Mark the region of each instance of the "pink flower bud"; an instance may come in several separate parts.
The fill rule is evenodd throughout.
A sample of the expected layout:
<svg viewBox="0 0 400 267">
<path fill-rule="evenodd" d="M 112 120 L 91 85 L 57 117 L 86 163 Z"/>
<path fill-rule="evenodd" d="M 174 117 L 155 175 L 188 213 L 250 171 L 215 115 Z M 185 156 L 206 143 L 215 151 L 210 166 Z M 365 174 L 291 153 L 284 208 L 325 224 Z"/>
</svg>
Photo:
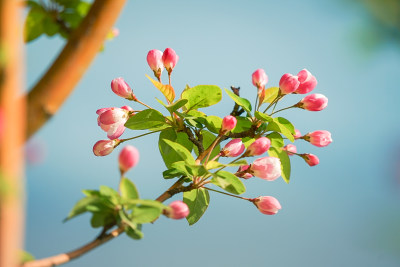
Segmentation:
<svg viewBox="0 0 400 267">
<path fill-rule="evenodd" d="M 168 74 L 170 74 L 176 65 L 178 61 L 179 57 L 176 53 L 172 48 L 166 48 L 162 56 L 162 58 L 163 64 L 168 72 Z"/>
<path fill-rule="evenodd" d="M 311 133 L 309 133 L 305 136 L 305 140 L 309 141 L 312 144 L 318 147 L 324 147 L 328 145 L 333 141 L 331 137 L 331 133 L 329 131 L 323 130 L 318 130 L 320 131 L 315 131 Z"/>
<path fill-rule="evenodd" d="M 297 153 L 297 149 L 295 145 L 291 144 L 286 145 L 283 149 L 283 150 L 287 151 L 287 154 L 290 156 L 295 155 L 292 153 Z"/>
<path fill-rule="evenodd" d="M 114 93 L 121 97 L 132 100 L 132 99 L 136 98 L 135 97 L 132 90 L 128 84 L 127 84 L 123 78 L 119 77 L 112 80 L 111 84 L 111 88 Z"/>
<path fill-rule="evenodd" d="M 314 166 L 319 164 L 319 160 L 318 157 L 312 154 L 302 154 L 302 157 L 306 162 L 309 166 Z"/>
<path fill-rule="evenodd" d="M 315 88 L 317 84 L 317 80 L 316 79 L 308 70 L 304 69 L 300 71 L 297 76 L 300 83 L 300 84 L 295 93 L 301 94 L 305 94 L 311 91 Z"/>
<path fill-rule="evenodd" d="M 281 163 L 279 159 L 274 157 L 266 157 L 262 158 L 256 159 L 250 167 L 250 173 L 251 173 L 255 176 L 265 180 L 272 181 L 278 178 L 281 174 Z"/>
<path fill-rule="evenodd" d="M 302 136 L 300 131 L 297 129 L 295 129 L 295 134 L 293 135 L 294 139 L 298 139 Z"/>
<path fill-rule="evenodd" d="M 93 153 L 97 156 L 105 156 L 111 153 L 114 149 L 120 142 L 120 140 L 116 139 L 112 140 L 101 140 L 95 143 L 93 147 Z"/>
<path fill-rule="evenodd" d="M 130 145 L 126 145 L 121 151 L 119 155 L 119 167 L 122 174 L 126 172 L 137 164 L 139 160 L 139 151 L 134 147 Z"/>
<path fill-rule="evenodd" d="M 245 148 L 244 144 L 243 144 L 241 139 L 237 138 L 239 139 L 234 139 L 227 143 L 224 147 L 221 152 L 221 156 L 224 157 L 236 157 L 243 153 L 243 152 Z"/>
<path fill-rule="evenodd" d="M 321 94 L 312 94 L 303 98 L 297 105 L 299 107 L 305 109 L 309 111 L 320 111 L 327 107 L 328 103 L 328 98 Z"/>
<path fill-rule="evenodd" d="M 252 81 L 253 85 L 257 87 L 260 90 L 264 88 L 268 81 L 268 77 L 263 69 L 257 69 L 252 75 Z"/>
<path fill-rule="evenodd" d="M 163 58 L 163 52 L 159 51 L 161 50 L 152 49 L 154 50 L 150 50 L 147 55 L 147 61 L 149 66 L 153 71 L 155 76 L 159 81 L 161 78 L 161 74 L 164 68 L 163 61 L 162 56 Z"/>
<path fill-rule="evenodd" d="M 279 87 L 283 95 L 293 93 L 299 87 L 300 83 L 297 76 L 295 76 L 289 73 L 285 73 L 281 78 L 279 83 Z"/>
<path fill-rule="evenodd" d="M 237 119 L 233 116 L 229 115 L 225 117 L 224 117 L 222 121 L 221 129 L 221 133 L 225 133 L 234 129 L 237 123 Z"/>
<path fill-rule="evenodd" d="M 270 149 L 271 141 L 266 137 L 261 137 L 256 140 L 248 147 L 246 153 L 245 151 L 245 156 L 257 156 L 261 155 Z"/>
<path fill-rule="evenodd" d="M 238 171 L 234 174 L 238 177 L 246 179 L 252 178 L 254 176 L 250 173 L 248 172 L 250 171 L 249 168 L 251 166 L 247 165 L 243 165 L 241 166 L 240 166 L 238 170 Z"/>
<path fill-rule="evenodd" d="M 129 111 L 130 107 L 126 106 L 123 108 L 106 108 L 100 109 L 96 112 L 99 116 L 97 120 L 98 124 L 101 128 L 103 130 L 107 133 L 108 138 L 113 139 L 119 138 L 123 133 L 125 129 L 124 123 L 125 124 L 129 117 Z"/>
<path fill-rule="evenodd" d="M 281 206 L 278 200 L 275 198 L 271 196 L 261 196 L 255 199 L 254 198 L 254 203 L 261 213 L 268 215 L 273 215 L 277 213 L 281 208 Z"/>
<path fill-rule="evenodd" d="M 120 108 L 128 111 L 133 111 L 133 108 L 129 106 L 125 106 L 127 105 L 123 106 Z"/>
<path fill-rule="evenodd" d="M 166 209 L 165 211 L 165 215 L 170 218 L 175 219 L 182 219 L 188 216 L 190 212 L 188 205 L 181 201 L 173 201 L 173 202 L 169 204 L 169 209 Z"/>
</svg>

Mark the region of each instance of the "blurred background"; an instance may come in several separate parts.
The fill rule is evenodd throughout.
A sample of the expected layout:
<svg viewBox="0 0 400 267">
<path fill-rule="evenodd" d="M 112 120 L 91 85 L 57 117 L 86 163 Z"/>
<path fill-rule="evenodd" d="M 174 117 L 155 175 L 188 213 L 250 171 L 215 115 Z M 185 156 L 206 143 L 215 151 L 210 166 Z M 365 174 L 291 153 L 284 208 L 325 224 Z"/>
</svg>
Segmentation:
<svg viewBox="0 0 400 267">
<path fill-rule="evenodd" d="M 152 225 L 144 225 L 144 240 L 134 241 L 123 235 L 65 266 L 286 266 L 400 266 L 400 110 L 398 102 L 400 98 L 400 2 L 395 0 L 313 1 L 172 1 L 129 1 L 115 26 L 121 31 L 118 37 L 107 43 L 62 109 L 28 144 L 26 250 L 39 258 L 71 250 L 93 239 L 99 232 L 90 227 L 88 214 L 78 217 L 66 223 L 61 223 L 76 201 L 82 197 L 81 189 L 95 189 L 103 184 L 116 188 L 119 176 L 117 158 L 120 147 L 109 156 L 101 158 L 93 156 L 92 147 L 97 140 L 106 139 L 106 135 L 97 125 L 95 112 L 98 108 L 131 104 L 112 93 L 109 82 L 115 77 L 124 77 L 140 100 L 152 106 L 161 107 L 154 99 L 163 97 L 144 76 L 153 74 L 146 62 L 147 51 L 172 47 L 180 57 L 171 79 L 177 94 L 187 85 L 214 84 L 226 89 L 232 85 L 241 87 L 241 96 L 254 101 L 256 90 L 250 81 L 253 70 L 264 68 L 269 77 L 268 87 L 277 86 L 281 76 L 287 72 L 295 74 L 305 67 L 319 80 L 315 92 L 329 97 L 329 106 L 321 112 L 290 110 L 283 113 L 302 133 L 317 130 L 331 130 L 334 142 L 325 148 L 315 147 L 301 140 L 296 142 L 299 152 L 315 153 L 320 159 L 320 165 L 311 168 L 300 158 L 292 157 L 292 180 L 288 185 L 281 179 L 271 182 L 255 178 L 246 181 L 246 197 L 270 195 L 279 199 L 283 209 L 275 216 L 264 215 L 248 202 L 212 193 L 209 209 L 198 223 L 189 227 L 185 220 L 177 221 L 162 218 Z M 160 175 L 166 169 L 158 152 L 158 137 L 151 135 L 130 143 L 138 148 L 141 154 L 140 164 L 127 174 L 136 184 L 143 198 L 155 198 L 171 184 Z M 27 45 L 27 88 L 31 88 L 63 47 L 63 39 L 42 37 Z M 221 104 L 204 110 L 208 114 L 223 116 L 229 113 L 234 105 L 225 93 Z M 280 107 L 298 102 L 302 95 L 287 97 Z M 126 131 L 122 138 L 135 136 L 138 132 Z"/>
</svg>

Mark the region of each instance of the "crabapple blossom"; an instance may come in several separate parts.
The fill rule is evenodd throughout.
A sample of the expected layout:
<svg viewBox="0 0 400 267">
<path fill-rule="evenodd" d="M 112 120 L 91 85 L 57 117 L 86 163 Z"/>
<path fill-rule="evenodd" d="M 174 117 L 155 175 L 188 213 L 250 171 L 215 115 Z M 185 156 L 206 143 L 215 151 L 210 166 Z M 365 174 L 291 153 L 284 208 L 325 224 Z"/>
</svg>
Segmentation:
<svg viewBox="0 0 400 267">
<path fill-rule="evenodd" d="M 286 153 L 290 156 L 294 155 L 293 154 L 293 153 L 297 153 L 297 149 L 296 146 L 292 144 L 289 144 L 287 145 L 282 149 L 288 152 Z"/>
<path fill-rule="evenodd" d="M 162 58 L 163 64 L 166 69 L 168 72 L 168 74 L 170 74 L 176 65 L 178 61 L 179 57 L 176 53 L 172 48 L 167 48 L 163 53 Z"/>
<path fill-rule="evenodd" d="M 295 134 L 293 135 L 294 139 L 298 139 L 302 136 L 300 131 L 297 129 L 295 129 Z"/>
<path fill-rule="evenodd" d="M 164 212 L 167 217 L 174 219 L 182 219 L 188 216 L 190 212 L 189 208 L 186 203 L 185 203 L 182 201 L 174 201 L 169 204 L 169 209 L 166 209 L 165 212 Z"/>
<path fill-rule="evenodd" d="M 328 145 L 333 141 L 331 137 L 331 133 L 329 131 L 323 130 L 319 130 L 306 134 L 306 136 L 304 138 L 312 144 L 318 147 L 324 147 Z"/>
<path fill-rule="evenodd" d="M 236 138 L 238 139 L 234 139 L 227 143 L 221 151 L 220 154 L 223 157 L 236 157 L 243 153 L 245 147 L 240 138 Z"/>
<path fill-rule="evenodd" d="M 265 89 L 264 88 L 268 81 L 268 77 L 263 69 L 257 69 L 252 75 L 252 81 L 253 85 L 257 87 L 259 91 L 263 89 Z"/>
<path fill-rule="evenodd" d="M 278 178 L 281 174 L 281 163 L 279 159 L 280 158 L 272 157 L 265 157 L 257 159 L 251 164 L 249 172 L 255 176 L 265 180 L 272 181 Z"/>
<path fill-rule="evenodd" d="M 279 87 L 282 95 L 293 93 L 295 91 L 296 91 L 300 84 L 300 83 L 297 76 L 295 76 L 289 73 L 285 73 L 281 78 L 279 83 Z"/>
<path fill-rule="evenodd" d="M 314 166 L 319 164 L 319 158 L 316 156 L 312 154 L 302 154 L 302 157 L 306 162 L 309 166 Z"/>
<path fill-rule="evenodd" d="M 246 179 L 252 178 L 253 176 L 252 174 L 247 171 L 251 171 L 249 169 L 250 165 L 242 165 L 242 167 L 241 165 L 235 175 L 238 177 Z"/>
<path fill-rule="evenodd" d="M 105 156 L 111 153 L 114 149 L 120 142 L 120 140 L 119 139 L 116 139 L 112 140 L 101 140 L 96 142 L 93 147 L 93 153 L 97 156 Z"/>
<path fill-rule="evenodd" d="M 137 164 L 139 160 L 139 152 L 134 146 L 128 145 L 121 150 L 121 151 L 119 155 L 119 167 L 122 174 L 126 172 Z"/>
<path fill-rule="evenodd" d="M 320 111 L 327 107 L 328 103 L 328 98 L 321 94 L 312 94 L 305 97 L 296 105 L 297 107 L 305 109 L 309 111 Z"/>
<path fill-rule="evenodd" d="M 233 130 L 236 126 L 237 122 L 237 119 L 233 116 L 229 115 L 225 117 L 224 117 L 222 121 L 221 129 L 221 133 L 224 134 L 229 131 Z"/>
<path fill-rule="evenodd" d="M 124 105 L 124 108 L 114 108 L 116 107 L 108 108 L 103 108 L 96 111 L 99 116 L 97 120 L 99 125 L 101 129 L 107 132 L 107 137 L 111 139 L 115 139 L 121 136 L 125 129 L 124 125 L 128 119 L 130 111 L 129 112 L 130 107 Z"/>
<path fill-rule="evenodd" d="M 261 155 L 267 151 L 269 150 L 271 143 L 270 139 L 269 139 L 266 137 L 261 137 L 257 139 L 246 149 L 245 156 L 257 156 Z"/>
<path fill-rule="evenodd" d="M 273 215 L 277 213 L 281 208 L 281 206 L 279 202 L 275 197 L 269 196 L 261 196 L 259 197 L 254 199 L 253 202 L 259 210 L 262 213 L 268 215 Z"/>
<path fill-rule="evenodd" d="M 297 74 L 300 84 L 295 92 L 296 93 L 301 94 L 305 94 L 311 91 L 315 88 L 317 84 L 317 80 L 316 79 L 307 69 L 303 69 Z"/>
<path fill-rule="evenodd" d="M 155 49 L 151 50 L 150 50 L 147 55 L 147 60 L 149 67 L 153 70 L 155 77 L 159 80 L 161 79 L 161 75 L 164 68 L 163 59 L 162 60 L 163 54 L 164 53 L 159 50 Z"/>
<path fill-rule="evenodd" d="M 130 87 L 125 81 L 123 78 L 119 77 L 120 78 L 116 78 L 111 81 L 111 88 L 113 92 L 119 96 L 127 99 L 132 100 L 136 98 L 133 93 L 132 89 Z"/>
</svg>

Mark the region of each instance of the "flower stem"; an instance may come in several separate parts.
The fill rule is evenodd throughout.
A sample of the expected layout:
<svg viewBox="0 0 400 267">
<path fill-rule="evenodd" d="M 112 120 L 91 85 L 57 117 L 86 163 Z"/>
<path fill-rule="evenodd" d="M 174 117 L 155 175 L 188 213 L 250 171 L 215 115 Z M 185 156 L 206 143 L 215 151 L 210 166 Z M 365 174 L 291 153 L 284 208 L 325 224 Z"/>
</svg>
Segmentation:
<svg viewBox="0 0 400 267">
<path fill-rule="evenodd" d="M 120 139 L 120 143 L 130 140 L 131 140 L 141 137 L 152 134 L 158 132 L 162 131 L 160 130 L 156 131 L 149 132 L 144 134 L 129 138 L 125 139 Z"/>
<path fill-rule="evenodd" d="M 270 116 L 272 116 L 272 115 L 284 110 L 291 109 L 289 108 L 293 108 L 296 106 L 294 105 L 292 106 L 290 106 L 279 110 L 271 113 Z"/>
<path fill-rule="evenodd" d="M 144 103 L 137 99 L 133 101 L 140 103 L 138 104 L 141 104 L 146 107 L 150 109 L 154 109 L 153 108 Z"/>
<path fill-rule="evenodd" d="M 202 186 L 204 187 L 201 187 L 207 190 L 216 192 L 222 194 L 237 198 L 245 200 L 251 201 L 250 198 L 248 198 L 242 197 L 227 193 L 217 190 Z"/>
</svg>

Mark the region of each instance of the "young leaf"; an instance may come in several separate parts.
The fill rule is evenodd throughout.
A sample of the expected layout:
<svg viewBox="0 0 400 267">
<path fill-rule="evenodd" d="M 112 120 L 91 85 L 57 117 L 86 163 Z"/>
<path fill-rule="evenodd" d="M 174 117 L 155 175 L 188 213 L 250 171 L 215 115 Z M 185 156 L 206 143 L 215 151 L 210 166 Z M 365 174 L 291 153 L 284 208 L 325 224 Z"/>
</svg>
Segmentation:
<svg viewBox="0 0 400 267">
<path fill-rule="evenodd" d="M 257 112 L 256 110 L 255 115 L 256 118 L 265 122 L 272 122 L 273 120 L 273 118 L 268 115 L 264 113 L 262 113 L 258 111 Z"/>
<path fill-rule="evenodd" d="M 218 86 L 212 85 L 199 85 L 194 87 L 186 89 L 182 92 L 181 97 L 183 99 L 187 99 L 188 103 L 185 105 L 185 109 L 188 110 L 197 109 L 207 107 L 215 104 L 219 102 L 222 98 L 222 94 L 221 90 Z"/>
<path fill-rule="evenodd" d="M 244 110 L 249 114 L 250 114 L 252 109 L 250 101 L 244 98 L 238 96 L 232 92 L 227 89 L 225 89 L 225 91 L 239 106 L 243 107 Z"/>
<path fill-rule="evenodd" d="M 180 160 L 184 160 L 186 162 L 190 164 L 195 164 L 195 161 L 193 157 L 190 152 L 185 147 L 178 143 L 171 141 L 167 139 L 163 139 L 164 142 L 168 145 L 179 155 L 180 159 Z"/>
<path fill-rule="evenodd" d="M 104 213 L 96 212 L 98 213 L 93 213 L 90 223 L 93 228 L 97 228 L 101 227 L 105 225 L 106 217 L 110 216 L 108 215 L 110 214 Z"/>
<path fill-rule="evenodd" d="M 267 89 L 266 89 L 265 93 L 265 97 L 264 98 L 263 103 L 271 103 L 278 95 L 279 91 L 279 87 L 271 87 Z"/>
<path fill-rule="evenodd" d="M 190 210 L 189 214 L 186 218 L 190 226 L 196 223 L 202 216 L 208 207 L 209 203 L 210 200 L 208 191 L 206 189 L 200 188 L 201 189 L 197 189 L 186 192 L 183 193 L 183 200 L 188 206 Z"/>
<path fill-rule="evenodd" d="M 245 193 L 246 189 L 244 185 L 240 180 L 238 177 L 231 173 L 226 171 L 220 171 L 214 174 L 213 173 L 213 177 L 210 182 L 220 187 L 228 192 L 235 194 L 240 194 Z"/>
<path fill-rule="evenodd" d="M 282 177 L 286 183 L 289 183 L 290 181 L 291 168 L 290 159 L 286 151 L 283 150 L 279 148 L 271 147 L 268 151 L 269 156 L 279 158 L 281 162 Z"/>
<path fill-rule="evenodd" d="M 146 109 L 130 117 L 125 124 L 125 128 L 126 127 L 133 130 L 141 130 L 159 128 L 165 128 L 171 126 L 166 123 L 166 119 L 161 113 L 156 110 L 152 109 Z"/>
<path fill-rule="evenodd" d="M 279 133 L 275 132 L 273 132 L 265 136 L 271 141 L 271 145 L 272 147 L 276 147 L 280 148 L 284 146 L 284 141 L 282 137 Z"/>
<path fill-rule="evenodd" d="M 177 161 L 181 160 L 181 158 L 178 153 L 176 153 L 169 145 L 168 146 L 164 140 L 167 140 L 176 141 L 177 137 L 176 133 L 173 128 L 169 128 L 162 131 L 159 136 L 159 150 L 162 157 L 167 168 L 171 170 L 171 164 Z"/>
<path fill-rule="evenodd" d="M 168 102 L 168 103 L 172 103 L 175 98 L 175 92 L 173 87 L 169 85 L 163 85 L 163 84 L 159 82 L 154 80 L 146 74 L 146 76 L 160 92 L 164 95 Z"/>
<path fill-rule="evenodd" d="M 132 182 L 128 179 L 124 177 L 122 177 L 120 183 L 120 188 L 121 196 L 126 199 L 137 199 L 139 198 L 139 194 L 136 187 L 133 182 Z"/>
<path fill-rule="evenodd" d="M 73 218 L 79 215 L 88 211 L 87 208 L 88 205 L 101 202 L 101 199 L 97 197 L 87 197 L 80 199 L 75 205 L 69 213 L 67 217 L 67 218 L 64 219 L 64 222 Z"/>
<path fill-rule="evenodd" d="M 215 161 L 209 161 L 206 166 L 206 167 L 208 170 L 213 169 L 215 169 L 223 167 L 236 167 L 244 165 L 248 165 L 247 161 L 244 159 L 231 163 L 227 164 L 225 164 Z"/>
<path fill-rule="evenodd" d="M 218 134 L 221 128 L 222 123 L 222 119 L 220 117 L 211 115 L 212 116 L 207 116 L 205 120 L 206 124 L 206 127 L 212 132 Z"/>
<path fill-rule="evenodd" d="M 188 101 L 187 99 L 180 99 L 175 102 L 165 107 L 169 110 L 169 112 L 173 113 L 174 112 L 185 105 Z"/>
<path fill-rule="evenodd" d="M 25 42 L 29 42 L 32 41 L 37 38 L 44 33 L 44 27 L 43 22 L 47 15 L 45 10 L 40 6 L 33 6 L 29 12 L 26 18 L 24 29 L 24 38 Z"/>
<path fill-rule="evenodd" d="M 205 149 L 209 147 L 213 142 L 216 138 L 216 136 L 210 132 L 206 130 L 202 130 L 201 133 L 203 137 L 203 146 Z M 220 151 L 221 149 L 219 143 L 213 150 L 210 156 L 210 159 L 214 158 Z M 198 154 L 198 150 L 196 146 L 194 146 L 194 150 L 196 154 L 197 156 Z"/>
<path fill-rule="evenodd" d="M 153 221 L 159 217 L 162 212 L 162 209 L 158 207 L 142 205 L 134 208 L 132 213 L 132 217 L 134 222 L 140 224 L 145 223 L 149 223 Z"/>
<path fill-rule="evenodd" d="M 130 237 L 135 240 L 139 240 L 143 238 L 143 233 L 139 230 L 141 230 L 141 226 L 140 224 L 135 228 L 131 228 L 133 227 L 127 226 L 125 228 L 125 233 Z"/>
<path fill-rule="evenodd" d="M 22 264 L 26 262 L 32 261 L 36 259 L 35 258 L 33 255 L 26 251 L 20 251 L 18 257 L 19 255 L 20 263 Z"/>
<path fill-rule="evenodd" d="M 233 133 L 237 133 L 245 131 L 250 129 L 252 125 L 252 123 L 248 117 L 236 117 L 237 121 L 237 123 L 235 127 L 231 132 Z"/>
<path fill-rule="evenodd" d="M 294 138 L 293 136 L 294 132 L 294 128 L 292 124 L 287 120 L 283 118 L 279 117 L 278 118 L 274 118 L 268 125 L 266 129 L 270 131 L 280 132 L 281 133 L 285 136 L 292 142 L 294 142 Z M 293 132 L 292 130 L 293 128 Z"/>
</svg>

